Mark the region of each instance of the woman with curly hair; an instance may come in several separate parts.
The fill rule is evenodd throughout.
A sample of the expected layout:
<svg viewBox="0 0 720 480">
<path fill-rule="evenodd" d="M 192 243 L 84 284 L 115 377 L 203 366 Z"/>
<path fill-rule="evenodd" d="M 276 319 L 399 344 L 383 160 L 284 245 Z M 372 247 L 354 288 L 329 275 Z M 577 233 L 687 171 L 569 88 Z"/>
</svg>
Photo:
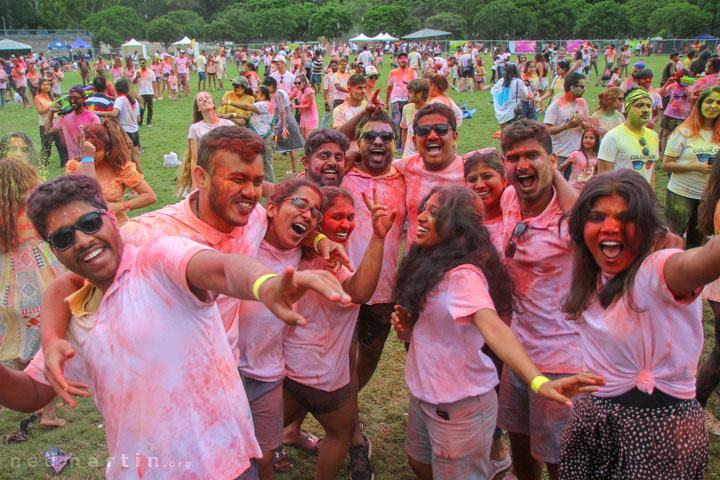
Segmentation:
<svg viewBox="0 0 720 480">
<path fill-rule="evenodd" d="M 157 198 L 153 190 L 137 170 L 135 163 L 131 161 L 131 157 L 123 131 L 114 120 L 106 119 L 100 124 L 91 124 L 86 126 L 84 130 L 85 143 L 81 145 L 81 152 L 82 160 L 69 160 L 65 166 L 66 173 L 88 174 L 82 167 L 86 163 L 93 163 L 95 175 L 102 189 L 104 199 L 109 207 L 115 214 L 120 226 L 124 225 L 129 219 L 127 212 L 143 208 L 156 202 Z M 124 194 L 128 188 L 133 190 L 139 195 L 128 200 L 124 200 Z"/>
<path fill-rule="evenodd" d="M 407 424 L 406 449 L 411 467 L 419 479 L 444 478 L 488 478 L 490 448 L 497 418 L 497 396 L 494 389 L 498 382 L 496 370 L 490 358 L 481 350 L 485 343 L 540 396 L 571 406 L 568 397 L 577 393 L 598 390 L 593 385 L 603 383 L 602 378 L 587 373 L 550 380 L 542 376 L 504 320 L 509 321 L 515 305 L 512 280 L 483 224 L 483 208 L 475 193 L 467 188 L 458 186 L 438 186 L 420 203 L 417 238 L 399 268 L 395 290 L 397 302 L 392 320 L 398 330 L 413 329 L 405 369 L 405 378 L 411 394 Z"/>
<path fill-rule="evenodd" d="M 65 270 L 52 253 L 48 244 L 38 237 L 25 213 L 26 200 L 30 192 L 42 182 L 36 168 L 19 155 L 11 155 L 0 159 L 0 217 L 2 221 L 0 228 L 0 270 L 2 274 L 0 282 L 0 361 L 12 361 L 15 369 L 23 370 L 40 348 L 40 309 L 42 297 L 46 287 Z M 67 421 L 56 416 L 56 398 L 43 407 L 42 426 L 63 426 Z"/>
</svg>

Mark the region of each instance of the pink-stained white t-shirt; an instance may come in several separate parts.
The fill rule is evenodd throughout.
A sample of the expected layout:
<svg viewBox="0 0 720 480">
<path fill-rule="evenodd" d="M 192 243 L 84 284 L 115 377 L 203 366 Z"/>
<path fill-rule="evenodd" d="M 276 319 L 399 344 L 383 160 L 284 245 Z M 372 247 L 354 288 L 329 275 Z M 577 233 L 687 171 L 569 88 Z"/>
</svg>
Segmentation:
<svg viewBox="0 0 720 480">
<path fill-rule="evenodd" d="M 425 168 L 423 160 L 419 153 L 411 156 L 393 161 L 393 167 L 405 178 L 406 190 L 405 202 L 408 216 L 408 226 L 405 243 L 405 252 L 409 250 L 417 235 L 418 222 L 417 221 L 419 204 L 435 186 L 447 184 L 464 185 L 464 175 L 462 157 L 457 155 L 453 162 L 442 171 L 430 171 Z"/>
<path fill-rule="evenodd" d="M 499 254 L 502 261 L 504 261 L 504 251 L 505 247 L 504 238 L 504 226 L 502 216 L 501 216 L 491 220 L 484 221 L 484 225 L 490 234 L 491 241 L 498 251 Z"/>
<path fill-rule="evenodd" d="M 259 458 L 262 454 L 255 438 L 248 401 L 223 329 L 222 321 L 214 300 L 200 301 L 188 287 L 186 272 L 188 262 L 196 253 L 209 248 L 183 238 L 166 237 L 139 247 L 127 244 L 114 280 L 104 295 L 97 312 L 72 317 L 67 337 L 77 354 L 65 364 L 65 378 L 88 383 L 90 392 L 105 421 L 109 459 L 105 475 L 112 479 L 234 479 L 249 467 L 251 458 Z M 49 384 L 43 376 L 44 358 L 41 350 L 25 372 L 38 382 Z M 71 304 L 81 303 L 88 292 L 85 287 Z"/>
<path fill-rule="evenodd" d="M 641 391 L 652 394 L 654 387 L 677 398 L 688 399 L 695 398 L 697 364 L 703 348 L 702 302 L 697 294 L 678 300 L 668 288 L 664 275 L 664 268 L 668 258 L 683 251 L 679 249 L 667 249 L 652 253 L 643 262 L 636 275 L 632 291 L 638 312 L 629 307 L 627 295 L 615 301 L 606 309 L 602 308 L 596 298 L 583 313 L 578 323 L 582 346 L 584 370 L 604 376 L 606 383 L 594 395 L 608 397 L 620 395 L 636 387 Z M 604 277 L 600 283 L 608 281 L 610 277 Z"/>
<path fill-rule="evenodd" d="M 486 279 L 482 271 L 473 265 L 461 265 L 447 272 L 437 286 L 427 294 L 424 309 L 413 327 L 405 369 L 406 383 L 413 396 L 430 404 L 452 403 L 471 396 L 481 395 L 493 389 L 498 382 L 496 370 L 490 358 L 480 350 L 486 342 L 471 317 L 477 312 L 484 309 L 496 310 L 490 296 Z"/>
<path fill-rule="evenodd" d="M 95 123 L 100 123 L 99 117 L 93 112 L 87 109 L 79 114 L 72 112 L 61 117 L 53 124 L 53 128 L 61 131 L 66 144 L 68 154 L 68 158 L 72 159 L 76 158 L 80 158 L 80 151 L 78 142 L 78 138 L 80 131 L 80 126 L 84 126 Z"/>
<path fill-rule="evenodd" d="M 222 232 L 200 220 L 191 210 L 197 199 L 199 192 L 195 190 L 182 201 L 133 218 L 122 227 L 121 232 L 124 242 L 138 246 L 153 242 L 163 237 L 170 236 L 184 237 L 212 248 L 221 253 L 255 256 L 267 228 L 267 216 L 264 208 L 258 203 L 250 216 L 247 225 L 236 227 L 229 232 Z M 217 303 L 234 357 L 238 358 L 238 311 L 241 300 L 223 295 L 217 295 Z"/>
<path fill-rule="evenodd" d="M 408 95 L 407 84 L 418 77 L 417 71 L 411 68 L 407 68 L 404 72 L 401 68 L 396 68 L 390 72 L 388 80 L 388 86 L 393 88 L 390 95 L 390 103 L 394 103 L 400 101 L 408 101 Z"/>
<path fill-rule="evenodd" d="M 522 298 L 522 312 L 514 312 L 511 328 L 537 367 L 544 373 L 578 373 L 581 368 L 581 356 L 579 335 L 576 323 L 568 319 L 561 309 L 570 290 L 572 271 L 572 250 L 567 222 L 560 223 L 562 212 L 555 191 L 552 201 L 540 215 L 522 220 L 520 204 L 515 189 L 508 185 L 501 198 L 504 229 L 503 244 L 507 244 L 516 225 L 521 221 L 527 222 L 528 227 L 522 236 L 515 240 L 517 247 L 514 257 L 504 259 L 512 275 L 516 291 Z"/>
<path fill-rule="evenodd" d="M 308 291 L 297 303 L 297 309 L 308 321 L 305 327 L 289 327 L 283 341 L 283 346 L 287 376 L 304 385 L 327 391 L 334 391 L 348 384 L 350 380 L 349 371 L 349 350 L 360 306 L 356 304 L 347 305 L 329 301 L 313 291 Z M 325 261 L 318 256 L 300 261 L 300 270 L 321 270 L 325 268 Z M 335 276 L 342 285 L 352 274 L 345 266 Z"/>
<path fill-rule="evenodd" d="M 264 305 L 258 302 L 241 302 L 239 320 L 238 324 L 240 333 L 238 341 L 239 356 L 238 367 L 243 376 L 266 382 L 276 382 L 285 378 L 285 361 L 283 353 L 283 339 L 288 328 L 286 324 L 273 315 Z M 302 251 L 300 247 L 288 250 L 282 250 L 263 240 L 257 253 L 256 258 L 276 273 L 281 274 L 287 266 L 291 266 L 297 270 L 300 264 Z M 315 319 L 311 316 L 308 323 Z"/>
<path fill-rule="evenodd" d="M 390 171 L 383 175 L 373 176 L 358 169 L 354 168 L 343 177 L 342 186 L 350 192 L 353 198 L 355 207 L 355 229 L 348 239 L 347 246 L 347 252 L 353 265 L 360 265 L 373 235 L 371 214 L 367 208 L 362 197 L 364 191 L 369 199 L 373 199 L 373 188 L 377 190 L 379 204 L 389 207 L 388 213 L 393 209 L 397 210 L 398 214 L 391 229 L 386 236 L 383 257 L 382 269 L 375 292 L 367 304 L 386 303 L 393 301 L 393 290 L 395 283 L 400 249 L 402 244 L 403 226 L 407 213 L 405 205 L 406 186 L 404 178 L 392 166 Z"/>
<path fill-rule="evenodd" d="M 175 66 L 178 73 L 179 74 L 183 74 L 187 72 L 188 58 L 186 57 L 179 57 L 179 56 L 175 58 Z"/>
</svg>

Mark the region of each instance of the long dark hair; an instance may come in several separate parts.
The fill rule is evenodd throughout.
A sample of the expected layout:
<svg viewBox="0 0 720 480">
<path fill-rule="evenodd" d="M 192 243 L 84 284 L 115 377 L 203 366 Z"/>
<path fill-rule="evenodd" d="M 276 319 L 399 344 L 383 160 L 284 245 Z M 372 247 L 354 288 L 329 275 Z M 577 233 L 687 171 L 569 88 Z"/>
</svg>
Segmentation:
<svg viewBox="0 0 720 480">
<path fill-rule="evenodd" d="M 565 311 L 576 320 L 597 296 L 602 307 L 606 308 L 620 296 L 627 295 L 627 304 L 630 309 L 637 311 L 632 291 L 636 273 L 644 260 L 653 250 L 655 236 L 664 228 L 657 211 L 657 198 L 646 180 L 636 172 L 626 169 L 620 169 L 593 176 L 586 184 L 569 216 L 569 231 L 574 248 L 573 275 L 570 292 L 565 304 Z M 623 223 L 635 223 L 636 243 L 631 243 L 624 228 L 622 234 L 625 242 L 637 256 L 629 268 L 616 275 L 598 290 L 598 282 L 601 270 L 584 240 L 584 228 L 593 207 L 599 198 L 618 194 L 627 201 L 628 207 Z"/>
<path fill-rule="evenodd" d="M 503 79 L 503 86 L 509 88 L 511 84 L 513 79 L 520 77 L 516 64 L 508 64 L 505 69 Z"/>
<path fill-rule="evenodd" d="M 442 279 L 445 273 L 461 265 L 470 264 L 480 268 L 487 280 L 489 292 L 497 312 L 501 318 L 510 319 L 514 305 L 514 288 L 508 271 L 501 261 L 498 253 L 491 241 L 489 233 L 482 223 L 482 205 L 471 190 L 465 187 L 452 185 L 434 187 L 419 205 L 419 212 L 423 210 L 428 199 L 436 192 L 441 206 L 435 219 L 435 228 L 444 241 L 432 249 L 426 249 L 416 244 L 412 246 L 399 267 L 394 293 L 398 303 L 409 310 L 412 322 L 416 321 L 423 309 L 426 296 Z"/>
<path fill-rule="evenodd" d="M 699 230 L 706 235 L 715 235 L 714 220 L 714 213 L 720 198 L 720 158 L 715 158 L 712 169 L 708 182 L 704 191 L 702 200 L 699 207 L 699 215 L 698 222 Z"/>
</svg>

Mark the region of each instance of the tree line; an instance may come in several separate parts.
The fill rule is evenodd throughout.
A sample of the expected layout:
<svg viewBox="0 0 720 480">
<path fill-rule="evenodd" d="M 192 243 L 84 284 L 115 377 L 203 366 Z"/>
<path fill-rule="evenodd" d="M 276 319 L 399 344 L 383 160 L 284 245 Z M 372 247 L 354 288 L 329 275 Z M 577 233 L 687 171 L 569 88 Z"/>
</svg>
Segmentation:
<svg viewBox="0 0 720 480">
<path fill-rule="evenodd" d="M 657 36 L 668 38 L 691 38 L 701 32 L 720 32 L 720 0 L 363 0 L 14 0 L 0 0 L 0 15 L 5 16 L 7 28 L 86 29 L 93 33 L 96 43 L 103 42 L 115 47 L 132 37 L 169 44 L 185 35 L 208 42 L 229 41 L 242 43 L 290 40 L 301 41 L 342 38 L 361 31 L 371 36 L 384 31 L 399 37 L 420 28 L 433 28 L 450 31 L 456 39 L 496 39 L 646 38 Z"/>
</svg>

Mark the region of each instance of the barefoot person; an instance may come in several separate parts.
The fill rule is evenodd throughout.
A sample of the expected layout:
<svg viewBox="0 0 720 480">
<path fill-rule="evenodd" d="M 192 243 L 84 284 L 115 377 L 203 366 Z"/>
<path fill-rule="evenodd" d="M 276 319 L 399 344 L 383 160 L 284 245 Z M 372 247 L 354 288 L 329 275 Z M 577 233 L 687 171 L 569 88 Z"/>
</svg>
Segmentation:
<svg viewBox="0 0 720 480">
<path fill-rule="evenodd" d="M 139 247 L 124 245 L 112 214 L 108 212 L 96 180 L 79 175 L 61 177 L 36 189 L 28 201 L 28 216 L 61 262 L 88 281 L 69 301 L 74 314 L 68 331 L 77 355 L 65 364 L 73 392 L 82 393 L 78 387 L 87 386 L 105 417 L 110 460 L 106 472 L 109 479 L 124 475 L 129 457 L 138 477 L 162 478 L 170 474 L 168 463 L 183 462 L 188 466 L 181 474 L 175 468 L 172 474 L 180 478 L 256 478 L 254 460 L 260 453 L 249 420 L 249 407 L 214 299 L 216 292 L 248 300 L 261 300 L 284 321 L 304 324 L 305 320 L 291 309 L 292 303 L 311 287 L 335 300 L 349 302 L 336 280 L 326 272 L 295 272 L 287 268 L 280 277 L 256 260 L 241 255 L 225 255 L 186 239 L 170 237 Z M 55 394 L 43 376 L 43 356 L 40 352 L 25 373 L 17 373 L 1 367 L 0 405 L 30 412 Z M 150 310 L 153 314 L 153 329 L 147 330 L 145 320 Z M 150 366 L 154 375 L 144 374 Z M 215 442 L 207 444 L 208 433 Z"/>
</svg>

